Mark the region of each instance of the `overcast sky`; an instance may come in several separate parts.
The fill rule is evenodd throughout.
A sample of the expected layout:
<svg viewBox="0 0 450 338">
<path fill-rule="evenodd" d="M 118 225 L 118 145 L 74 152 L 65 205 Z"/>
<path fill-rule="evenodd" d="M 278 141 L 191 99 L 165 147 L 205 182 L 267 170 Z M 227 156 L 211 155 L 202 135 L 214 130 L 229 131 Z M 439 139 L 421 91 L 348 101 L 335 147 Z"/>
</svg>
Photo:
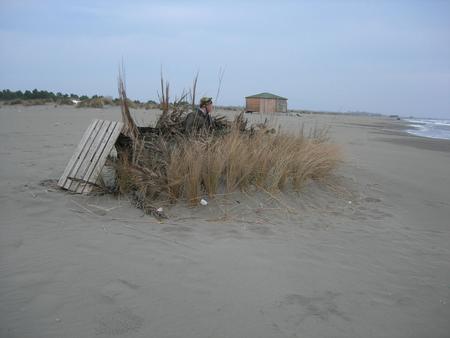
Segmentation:
<svg viewBox="0 0 450 338">
<path fill-rule="evenodd" d="M 129 97 L 141 99 L 156 99 L 161 65 L 175 95 L 191 85 L 194 74 L 199 71 L 199 93 L 216 97 L 220 68 L 225 70 L 218 104 L 243 105 L 245 96 L 263 92 L 271 92 L 288 98 L 289 108 L 337 111 L 365 111 L 378 113 L 450 118 L 450 1 L 430 0 L 351 1 L 347 0 L 271 1 L 53 1 L 0 0 L 0 88 L 18 90 L 34 88 L 90 95 L 97 94 L 117 96 L 116 82 L 118 66 L 123 57 L 125 64 Z"/>
</svg>

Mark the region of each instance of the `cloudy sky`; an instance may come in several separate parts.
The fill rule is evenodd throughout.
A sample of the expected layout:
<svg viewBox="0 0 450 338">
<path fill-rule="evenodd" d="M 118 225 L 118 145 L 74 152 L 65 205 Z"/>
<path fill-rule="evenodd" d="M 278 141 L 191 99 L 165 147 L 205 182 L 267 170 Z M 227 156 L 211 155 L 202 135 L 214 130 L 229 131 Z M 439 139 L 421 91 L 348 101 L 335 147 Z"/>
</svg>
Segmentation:
<svg viewBox="0 0 450 338">
<path fill-rule="evenodd" d="M 366 111 L 378 113 L 450 118 L 450 0 L 412 0 L 366 1 L 362 0 L 246 1 L 54 1 L 0 0 L 0 89 L 22 90 L 34 88 L 91 95 L 96 94 L 116 96 L 116 82 L 118 66 L 122 57 L 125 63 L 129 97 L 141 99 L 156 99 L 161 66 L 175 93 L 189 87 L 195 74 L 199 71 L 199 93 L 216 97 L 220 70 L 225 71 L 218 104 L 243 105 L 245 96 L 265 91 L 288 97 L 290 108 L 336 111 Z"/>
</svg>

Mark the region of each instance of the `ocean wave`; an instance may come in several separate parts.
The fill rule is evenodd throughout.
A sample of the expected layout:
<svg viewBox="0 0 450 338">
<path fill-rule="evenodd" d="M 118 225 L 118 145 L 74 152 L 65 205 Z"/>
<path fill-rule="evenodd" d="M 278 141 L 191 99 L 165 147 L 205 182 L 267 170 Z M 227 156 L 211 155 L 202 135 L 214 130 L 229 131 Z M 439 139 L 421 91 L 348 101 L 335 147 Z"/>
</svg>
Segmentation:
<svg viewBox="0 0 450 338">
<path fill-rule="evenodd" d="M 450 120 L 436 119 L 405 119 L 406 122 L 409 122 L 411 129 L 407 130 L 408 133 L 419 136 L 431 138 L 442 139 L 450 139 Z"/>
</svg>

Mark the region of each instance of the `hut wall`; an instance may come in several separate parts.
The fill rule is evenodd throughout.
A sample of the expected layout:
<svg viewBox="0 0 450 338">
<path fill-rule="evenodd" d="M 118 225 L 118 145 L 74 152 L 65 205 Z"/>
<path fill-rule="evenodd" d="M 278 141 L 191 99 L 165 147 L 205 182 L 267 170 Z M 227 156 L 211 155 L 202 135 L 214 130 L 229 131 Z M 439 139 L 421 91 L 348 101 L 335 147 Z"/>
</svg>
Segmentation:
<svg viewBox="0 0 450 338">
<path fill-rule="evenodd" d="M 269 113 L 276 112 L 276 100 L 274 99 L 260 99 L 260 112 L 263 113 Z"/>
<path fill-rule="evenodd" d="M 260 99 L 256 98 L 247 98 L 246 101 L 246 109 L 247 111 L 258 112 L 260 111 Z"/>
<path fill-rule="evenodd" d="M 246 110 L 248 111 L 265 113 L 282 112 L 287 112 L 287 100 L 279 99 L 275 99 L 253 98 L 246 98 Z"/>
<path fill-rule="evenodd" d="M 277 105 L 276 110 L 277 112 L 281 112 L 286 113 L 287 111 L 287 100 L 281 99 L 277 99 Z"/>
</svg>

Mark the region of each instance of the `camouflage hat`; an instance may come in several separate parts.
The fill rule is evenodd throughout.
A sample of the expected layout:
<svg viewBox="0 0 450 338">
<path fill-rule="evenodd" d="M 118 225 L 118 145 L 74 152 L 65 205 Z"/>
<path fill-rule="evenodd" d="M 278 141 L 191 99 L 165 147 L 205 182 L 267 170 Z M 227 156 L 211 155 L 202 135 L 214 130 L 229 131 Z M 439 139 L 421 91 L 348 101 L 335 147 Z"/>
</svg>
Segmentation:
<svg viewBox="0 0 450 338">
<path fill-rule="evenodd" d="M 212 98 L 210 97 L 202 97 L 200 101 L 200 107 L 206 106 L 207 105 L 211 103 L 212 103 Z"/>
</svg>

